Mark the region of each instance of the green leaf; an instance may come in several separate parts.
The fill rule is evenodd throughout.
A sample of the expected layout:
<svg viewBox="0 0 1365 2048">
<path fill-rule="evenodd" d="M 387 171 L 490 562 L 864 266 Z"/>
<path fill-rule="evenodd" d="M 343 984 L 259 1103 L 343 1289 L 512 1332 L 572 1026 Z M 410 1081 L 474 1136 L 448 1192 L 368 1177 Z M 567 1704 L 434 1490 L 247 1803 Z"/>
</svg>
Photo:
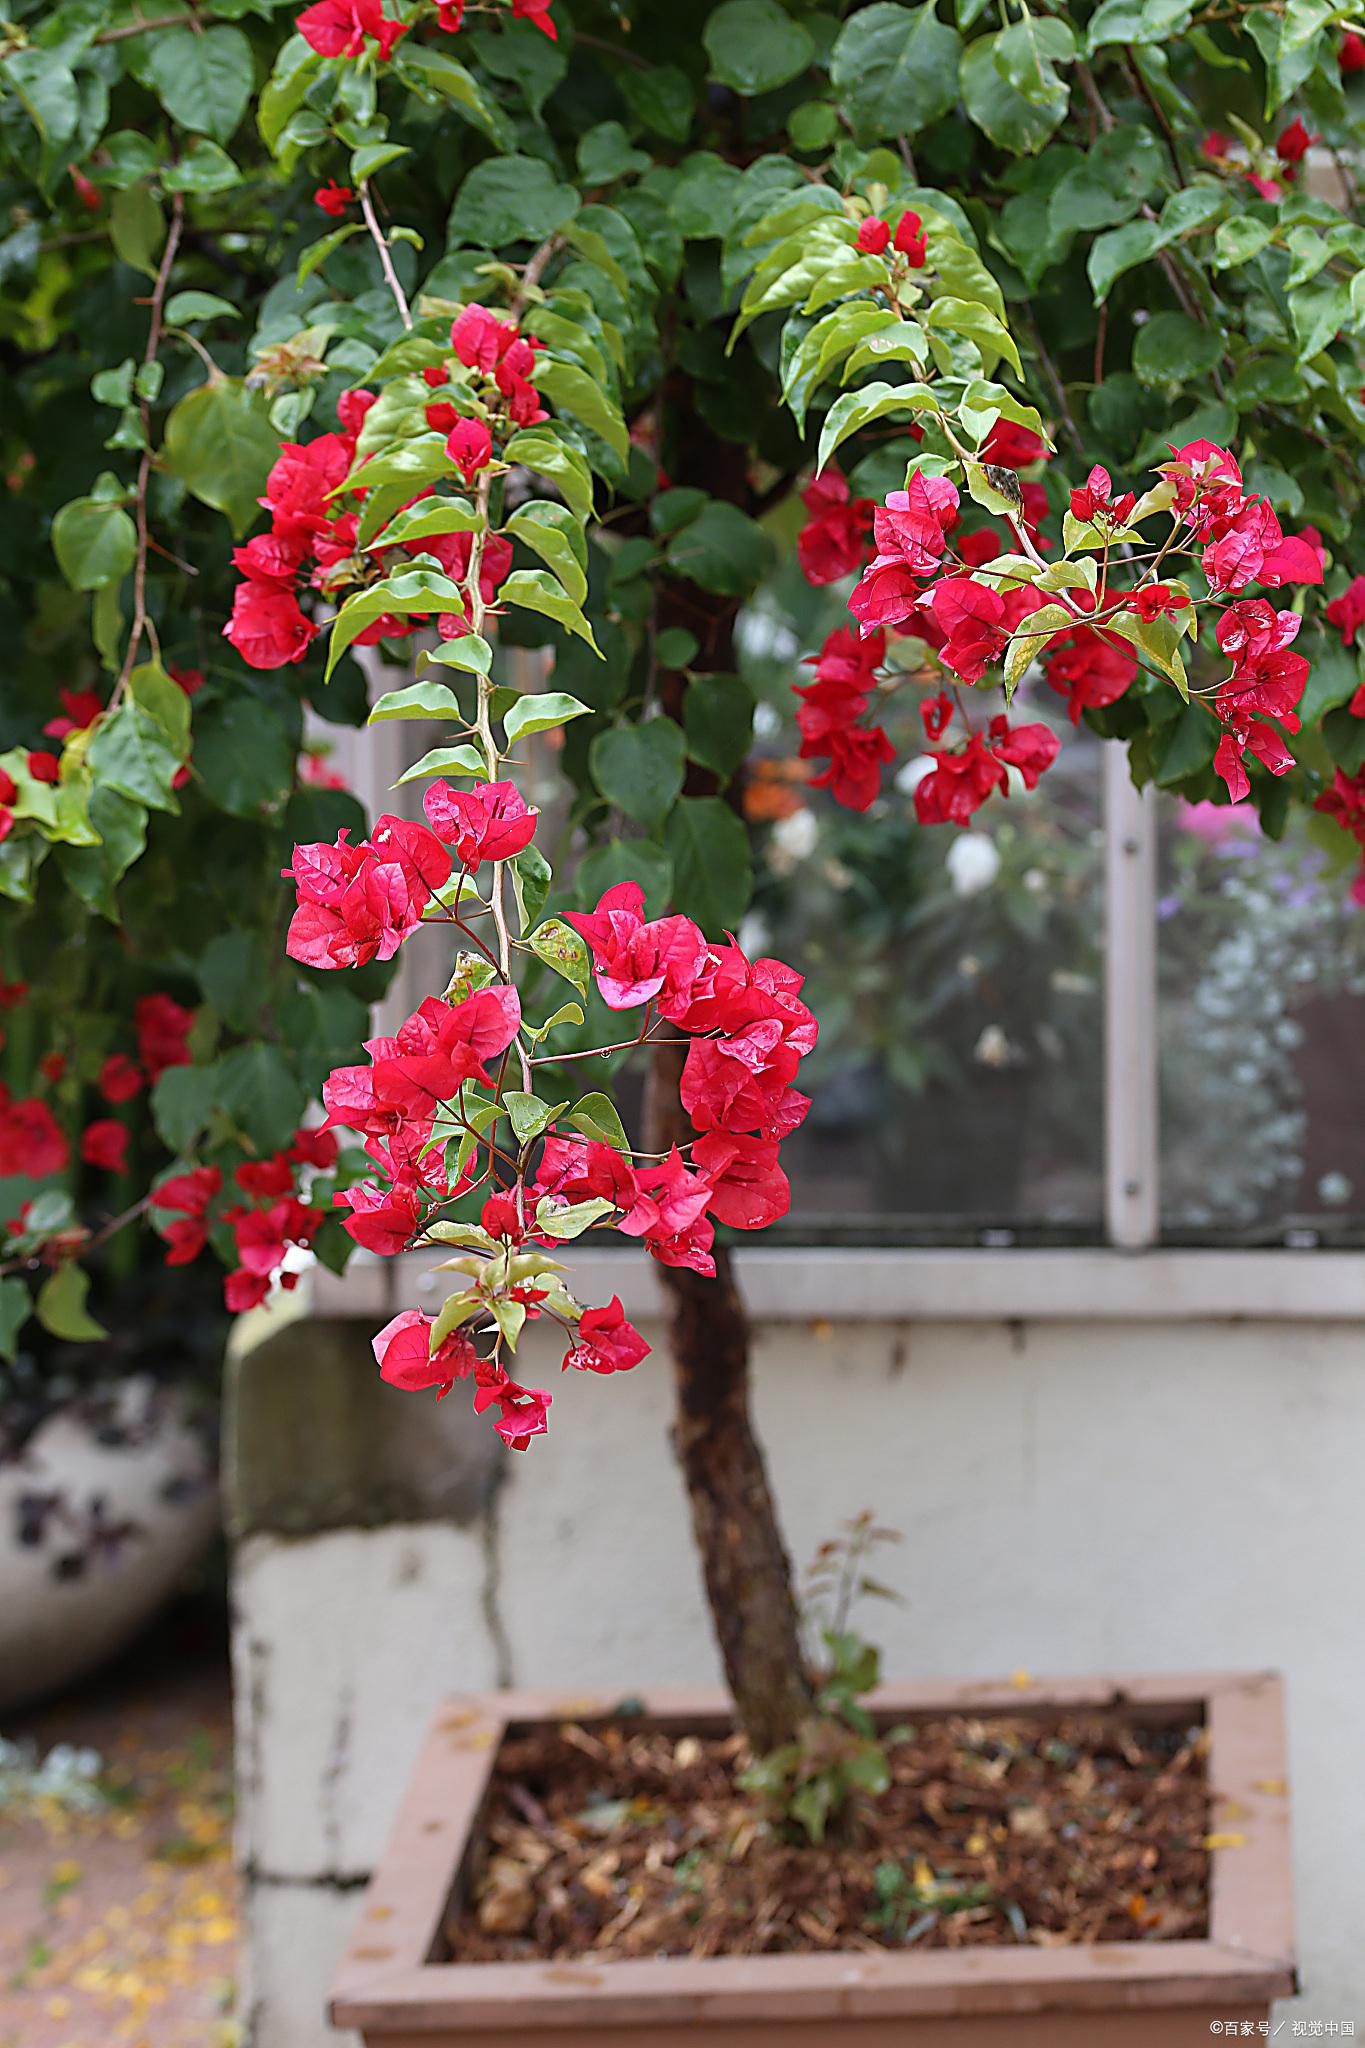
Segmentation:
<svg viewBox="0 0 1365 2048">
<path fill-rule="evenodd" d="M 747 756 L 752 742 L 755 699 L 748 685 L 737 675 L 712 675 L 695 677 L 687 690 L 684 705 L 684 726 L 689 757 L 727 779 Z"/>
<path fill-rule="evenodd" d="M 350 163 L 350 178 L 357 187 L 366 182 L 381 170 L 412 152 L 403 145 L 391 142 L 378 142 L 364 145 L 352 151 Z"/>
<path fill-rule="evenodd" d="M 270 1152 L 279 1144 L 281 1133 L 288 1133 L 301 1122 L 307 1107 L 308 1096 L 281 1049 L 271 1044 L 256 1044 L 237 1047 L 217 1061 L 218 1100 L 260 1152 Z"/>
<path fill-rule="evenodd" d="M 604 1198 L 596 1198 L 558 1208 L 550 1197 L 543 1197 L 536 1207 L 536 1227 L 543 1235 L 563 1240 L 574 1239 L 615 1211 L 615 1204 Z"/>
<path fill-rule="evenodd" d="M 591 985 L 591 965 L 588 947 L 578 933 L 560 919 L 552 919 L 535 930 L 527 942 L 533 954 L 556 973 L 587 994 Z"/>
<path fill-rule="evenodd" d="M 1145 262 L 1163 245 L 1163 231 L 1158 221 L 1137 220 L 1098 236 L 1091 248 L 1086 266 L 1095 305 L 1103 304 L 1117 277 Z"/>
<path fill-rule="evenodd" d="M 603 797 L 627 816 L 650 828 L 662 822 L 678 797 L 683 784 L 686 748 L 683 732 L 671 719 L 660 715 L 643 723 L 626 725 L 596 735 L 589 750 L 589 764 L 594 781 Z"/>
<path fill-rule="evenodd" d="M 393 786 L 398 787 L 430 776 L 452 774 L 466 775 L 480 779 L 487 779 L 487 766 L 481 753 L 470 744 L 453 747 L 433 749 L 402 774 Z"/>
<path fill-rule="evenodd" d="M 293 786 L 296 756 L 296 739 L 271 706 L 243 695 L 213 701 L 195 720 L 193 766 L 195 774 L 218 806 L 235 816 L 253 819 L 278 808 L 287 800 Z"/>
<path fill-rule="evenodd" d="M 629 1150 L 626 1134 L 619 1115 L 609 1097 L 599 1091 L 586 1094 L 575 1103 L 565 1119 L 569 1124 L 591 1139 L 608 1144 L 624 1154 Z"/>
<path fill-rule="evenodd" d="M 367 724 L 397 720 L 454 720 L 464 724 L 468 722 L 453 691 L 445 684 L 434 681 L 420 681 L 397 690 L 384 693 L 370 709 Z"/>
<path fill-rule="evenodd" d="M 712 75 L 745 97 L 776 89 L 806 69 L 813 59 L 814 47 L 808 31 L 774 0 L 727 0 L 708 16 L 702 35 Z"/>
<path fill-rule="evenodd" d="M 133 567 L 137 558 L 137 530 L 132 516 L 119 505 L 98 502 L 88 497 L 73 500 L 62 506 L 53 518 L 51 533 L 53 550 L 65 580 L 76 590 L 92 590 L 118 583 Z"/>
<path fill-rule="evenodd" d="M 580 605 L 587 599 L 588 590 L 586 545 L 578 519 L 568 508 L 552 501 L 537 499 L 523 505 L 507 520 L 504 531 L 536 552 L 555 574 L 573 600 Z"/>
<path fill-rule="evenodd" d="M 424 663 L 454 668 L 460 671 L 487 676 L 491 669 L 492 647 L 481 636 L 467 634 L 457 639 L 443 643 L 440 647 L 424 652 Z"/>
<path fill-rule="evenodd" d="M 535 385 L 557 410 L 567 414 L 600 436 L 624 465 L 629 455 L 629 438 L 623 417 L 599 384 L 576 364 L 543 358 L 535 368 Z"/>
<path fill-rule="evenodd" d="M 16 93 L 39 135 L 42 159 L 42 184 L 48 185 L 63 162 L 63 153 L 76 135 L 80 110 L 80 93 L 73 73 L 58 51 L 29 46 L 8 49 L 4 63 L 4 82 Z"/>
<path fill-rule="evenodd" d="M 540 613 L 551 618 L 599 652 L 591 627 L 580 607 L 549 572 L 542 570 L 518 570 L 508 576 L 498 590 L 499 605 L 513 605 Z"/>
<path fill-rule="evenodd" d="M 695 97 L 691 82 L 683 71 L 672 65 L 656 65 L 640 71 L 624 67 L 614 81 L 631 110 L 646 127 L 678 146 L 686 143 L 693 121 Z"/>
<path fill-rule="evenodd" d="M 561 727 L 576 717 L 590 713 L 590 708 L 575 697 L 561 692 L 543 692 L 523 695 L 505 711 L 502 721 L 508 744 L 513 745 L 519 740 L 535 733 Z"/>
<path fill-rule="evenodd" d="M 210 136 L 226 144 L 239 124 L 252 92 L 254 69 L 250 44 L 241 30 L 224 24 L 205 27 L 162 29 L 149 39 L 148 74 L 166 112 L 183 128 Z"/>
<path fill-rule="evenodd" d="M 156 277 L 157 257 L 165 238 L 165 221 L 160 205 L 148 184 L 139 183 L 117 194 L 110 207 L 110 236 L 119 259 L 149 277 Z"/>
<path fill-rule="evenodd" d="M 220 377 L 186 394 L 173 408 L 166 422 L 164 453 L 169 468 L 200 501 L 226 514 L 235 537 L 240 538 L 258 515 L 258 501 L 280 450 L 279 438 L 270 423 L 263 399 L 239 380 Z"/>
<path fill-rule="evenodd" d="M 595 186 L 611 183 L 620 177 L 645 172 L 651 167 L 651 157 L 633 147 L 628 133 L 619 121 L 607 120 L 598 123 L 579 138 L 576 151 L 581 184 Z"/>
<path fill-rule="evenodd" d="M 1045 645 L 1055 632 L 1071 629 L 1078 623 L 1072 612 L 1060 604 L 1043 606 L 1030 616 L 1010 640 L 1004 660 L 1003 677 L 1007 702 L 1011 699 L 1025 671 L 1040 655 Z"/>
<path fill-rule="evenodd" d="M 936 299 L 925 317 L 925 329 L 932 332 L 944 330 L 965 336 L 974 342 L 982 353 L 984 369 L 989 376 L 1002 356 L 1022 381 L 1023 371 L 1016 346 L 1004 325 L 988 307 L 953 297 Z"/>
<path fill-rule="evenodd" d="M 452 533 L 476 531 L 482 522 L 470 502 L 461 498 L 423 499 L 397 512 L 368 543 L 370 550 L 380 550 L 399 544 L 407 546 L 426 538 L 432 538 Z"/>
<path fill-rule="evenodd" d="M 1191 319 L 1180 311 L 1158 313 L 1137 329 L 1132 352 L 1132 368 L 1141 383 L 1156 388 L 1203 378 L 1221 362 L 1225 346 L 1221 332 Z"/>
<path fill-rule="evenodd" d="M 192 141 L 184 155 L 173 165 L 163 170 L 160 179 L 164 190 L 173 193 L 221 192 L 241 185 L 242 171 L 215 141 L 200 137 Z"/>
<path fill-rule="evenodd" d="M 16 1357 L 18 1336 L 32 1311 L 30 1295 L 23 1281 L 15 1276 L 0 1277 L 0 1358 L 12 1363 Z"/>
<path fill-rule="evenodd" d="M 816 465 L 817 473 L 823 469 L 837 448 L 843 441 L 875 420 L 896 412 L 928 410 L 937 414 L 942 409 L 932 389 L 918 384 L 893 385 L 876 382 L 842 395 L 830 409 L 821 432 Z"/>
<path fill-rule="evenodd" d="M 296 268 L 296 284 L 301 287 L 326 261 L 338 249 L 355 236 L 367 232 L 361 222 L 347 222 L 329 231 L 308 247 L 299 258 Z"/>
<path fill-rule="evenodd" d="M 518 1090 L 506 1090 L 502 1097 L 502 1104 L 507 1113 L 518 1142 L 523 1145 L 540 1135 L 555 1119 L 566 1103 L 548 1104 L 533 1094 Z"/>
<path fill-rule="evenodd" d="M 479 128 L 502 148 L 506 146 L 512 130 L 501 111 L 490 99 L 472 73 L 444 50 L 408 38 L 399 46 L 394 66 L 399 75 L 420 87 L 445 99 L 466 119 Z"/>
<path fill-rule="evenodd" d="M 197 321 L 223 317 L 241 319 L 241 311 L 229 301 L 215 294 L 191 289 L 176 293 L 167 302 L 165 315 L 168 325 L 183 327 Z"/>
<path fill-rule="evenodd" d="M 1275 236 L 1275 223 L 1271 221 L 1253 221 L 1247 212 L 1229 221 L 1225 221 L 1214 237 L 1214 269 L 1231 270 L 1257 256 Z"/>
<path fill-rule="evenodd" d="M 79 1264 L 68 1260 L 49 1276 L 39 1289 L 33 1305 L 38 1320 L 47 1331 L 61 1339 L 74 1342 L 94 1341 L 108 1336 L 109 1332 L 87 1311 L 86 1304 L 90 1286 L 90 1276 Z"/>
<path fill-rule="evenodd" d="M 669 816 L 664 840 L 673 861 L 675 906 L 715 938 L 738 925 L 747 909 L 752 891 L 752 868 L 748 833 L 741 819 L 720 796 L 682 797 Z"/>
<path fill-rule="evenodd" d="M 971 120 L 999 147 L 1017 155 L 1037 155 L 1064 118 L 1069 104 L 1069 87 L 1052 70 L 1053 51 L 1061 48 L 1049 32 L 1061 30 L 1070 45 L 1070 34 L 1061 23 L 1044 16 L 1016 24 L 997 35 L 983 36 L 969 45 L 962 61 L 960 77 L 962 97 Z M 1027 74 L 1018 56 L 1018 43 L 1005 40 L 1031 30 L 1037 39 L 1038 62 L 1035 73 Z M 1031 78 L 1028 96 L 1010 81 L 1009 70 Z"/>
<path fill-rule="evenodd" d="M 177 809 L 170 784 L 182 763 L 182 755 L 164 725 L 130 693 L 116 711 L 100 723 L 86 756 L 96 781 L 148 808 L 172 812 Z"/>
<path fill-rule="evenodd" d="M 1340 328 L 1349 324 L 1352 310 L 1352 289 L 1343 283 L 1308 284 L 1290 296 L 1290 311 L 1297 344 L 1297 359 L 1301 362 L 1309 361 L 1327 347 Z"/>
<path fill-rule="evenodd" d="M 669 569 L 703 589 L 724 595 L 747 595 L 759 581 L 773 560 L 772 542 L 760 526 L 737 506 L 722 500 L 710 499 L 670 536 L 666 556 Z"/>
<path fill-rule="evenodd" d="M 548 896 L 552 873 L 548 862 L 538 846 L 532 842 L 509 862 L 514 895 L 520 920 L 519 931 L 525 932 L 538 922 Z"/>
<path fill-rule="evenodd" d="M 504 458 L 510 464 L 523 466 L 548 479 L 557 486 L 569 507 L 583 520 L 590 518 L 593 507 L 593 484 L 590 470 L 582 454 L 543 428 L 525 430 L 515 436 L 505 445 Z"/>
<path fill-rule="evenodd" d="M 97 785 L 91 790 L 88 813 L 90 824 L 98 835 L 98 845 L 60 845 L 57 862 L 70 890 L 92 910 L 115 922 L 121 921 L 114 891 L 117 883 L 145 848 L 147 835 L 147 811 L 144 805 L 108 787 Z"/>
<path fill-rule="evenodd" d="M 580 204 L 578 194 L 571 186 L 558 182 L 548 164 L 538 158 L 517 154 L 487 159 L 468 173 L 459 190 L 450 217 L 450 247 L 471 244 L 495 249 L 516 242 L 543 242 L 572 219 Z"/>
<path fill-rule="evenodd" d="M 605 844 L 594 847 L 583 859 L 578 868 L 576 880 L 579 900 L 593 908 L 607 890 L 625 880 L 638 881 L 644 893 L 646 916 L 654 918 L 662 915 L 669 903 L 672 887 L 672 861 L 662 847 L 647 839 L 624 840 L 613 838 Z"/>
<path fill-rule="evenodd" d="M 936 0 L 914 8 L 878 0 L 853 15 L 840 31 L 831 54 L 830 75 L 852 121 L 854 139 L 867 145 L 901 134 L 910 136 L 947 113 L 956 101 L 962 37 L 938 19 Z"/>
</svg>

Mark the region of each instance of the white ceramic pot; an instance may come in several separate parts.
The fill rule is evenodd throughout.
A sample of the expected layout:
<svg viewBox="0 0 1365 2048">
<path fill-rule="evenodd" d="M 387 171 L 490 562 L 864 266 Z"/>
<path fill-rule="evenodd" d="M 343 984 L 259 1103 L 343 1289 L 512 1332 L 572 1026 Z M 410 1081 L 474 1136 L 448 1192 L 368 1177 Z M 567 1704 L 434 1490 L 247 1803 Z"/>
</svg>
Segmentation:
<svg viewBox="0 0 1365 2048">
<path fill-rule="evenodd" d="M 219 1519 L 216 1477 L 204 1439 L 191 1426 L 183 1394 L 141 1375 L 84 1392 L 44 1419 L 14 1455 L 0 1455 L 0 1711 L 9 1711 L 59 1688 L 121 1649 L 165 1600 L 204 1550 Z"/>
</svg>

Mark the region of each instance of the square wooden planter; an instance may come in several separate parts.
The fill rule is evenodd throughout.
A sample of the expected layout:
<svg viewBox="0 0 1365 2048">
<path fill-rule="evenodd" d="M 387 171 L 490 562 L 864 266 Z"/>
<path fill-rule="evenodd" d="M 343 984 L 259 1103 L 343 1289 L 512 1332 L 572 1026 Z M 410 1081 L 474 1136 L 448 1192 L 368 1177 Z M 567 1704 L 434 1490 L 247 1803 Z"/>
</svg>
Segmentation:
<svg viewBox="0 0 1365 2048">
<path fill-rule="evenodd" d="M 360 2032 L 368 2048 L 656 2048 L 1153 2048 L 1207 2048 L 1211 2024 L 1266 2020 L 1273 2000 L 1296 1990 L 1282 1687 L 1274 1674 L 1039 1681 L 1028 1688 L 980 1684 L 886 1688 L 872 1703 L 889 1722 L 928 1714 L 1139 1706 L 1147 1719 L 1202 1720 L 1208 1730 L 1213 1833 L 1227 1837 L 1212 1853 L 1210 1938 L 1071 1946 L 644 1960 L 457 1964 L 440 1960 L 446 1907 L 464 1880 L 498 1746 L 510 1726 L 608 1717 L 612 1702 L 541 1694 L 505 1694 L 448 1702 L 436 1716 L 387 1852 L 365 1895 L 359 1926 L 333 1986 L 331 2021 Z M 722 1732 L 733 1723 L 722 1694 L 652 1693 L 646 1717 L 672 1734 Z"/>
</svg>

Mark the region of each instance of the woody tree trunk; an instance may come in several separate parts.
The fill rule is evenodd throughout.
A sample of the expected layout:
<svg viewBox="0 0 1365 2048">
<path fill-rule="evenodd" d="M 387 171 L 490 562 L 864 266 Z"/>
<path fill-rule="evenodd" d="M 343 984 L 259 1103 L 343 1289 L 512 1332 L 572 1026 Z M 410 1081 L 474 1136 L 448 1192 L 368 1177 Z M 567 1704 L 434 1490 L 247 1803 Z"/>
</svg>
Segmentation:
<svg viewBox="0 0 1365 2048">
<path fill-rule="evenodd" d="M 727 1250 L 717 1246 L 715 1279 L 662 1265 L 657 1269 L 669 1298 L 676 1406 L 672 1442 L 682 1470 L 716 1638 L 741 1725 L 759 1756 L 791 1740 L 815 1705 L 804 1667 L 791 1569 L 750 1410 L 750 1327 Z M 735 601 L 665 578 L 656 591 L 656 626 L 684 626 L 698 640 L 697 672 L 733 673 Z M 745 450 L 715 435 L 691 407 L 685 387 L 677 391 L 682 416 L 673 476 L 749 509 Z M 678 1094 L 685 1049 L 664 1043 L 654 1049 L 645 1098 L 646 1147 L 656 1153 L 695 1136 Z M 681 722 L 686 683 L 681 673 L 660 678 L 664 707 Z M 715 789 L 715 779 L 702 772 L 695 775 L 696 790 Z"/>
</svg>

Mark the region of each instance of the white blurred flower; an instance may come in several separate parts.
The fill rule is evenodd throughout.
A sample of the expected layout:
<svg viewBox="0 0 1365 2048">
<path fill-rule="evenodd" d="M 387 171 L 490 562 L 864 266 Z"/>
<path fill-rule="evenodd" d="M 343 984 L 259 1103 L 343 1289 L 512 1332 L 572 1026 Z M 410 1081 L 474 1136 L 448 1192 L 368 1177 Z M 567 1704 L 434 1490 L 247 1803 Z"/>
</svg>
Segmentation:
<svg viewBox="0 0 1365 2048">
<path fill-rule="evenodd" d="M 1012 1062 L 1013 1052 L 1009 1039 L 1003 1029 L 997 1025 L 989 1025 L 983 1029 L 973 1049 L 973 1058 L 978 1063 L 991 1068 L 1004 1068 Z"/>
<path fill-rule="evenodd" d="M 901 794 L 912 795 L 920 782 L 936 768 L 937 764 L 931 755 L 923 754 L 908 759 L 897 772 L 894 778 L 894 786 Z"/>
<path fill-rule="evenodd" d="M 743 920 L 736 936 L 741 949 L 750 959 L 762 956 L 771 939 L 771 932 L 765 920 L 755 913 L 750 913 Z"/>
<path fill-rule="evenodd" d="M 967 830 L 953 839 L 947 851 L 945 865 L 955 893 L 961 898 L 969 898 L 991 886 L 999 874 L 1001 863 L 1000 856 L 993 839 L 985 833 Z"/>
<path fill-rule="evenodd" d="M 1041 897 L 1049 892 L 1049 882 L 1045 871 L 1037 867 L 1030 867 L 1022 876 L 1022 885 L 1030 894 Z"/>
<path fill-rule="evenodd" d="M 813 812 L 804 807 L 776 822 L 771 833 L 769 848 L 769 865 L 778 873 L 790 873 L 814 852 L 818 839 L 818 824 Z"/>
</svg>

